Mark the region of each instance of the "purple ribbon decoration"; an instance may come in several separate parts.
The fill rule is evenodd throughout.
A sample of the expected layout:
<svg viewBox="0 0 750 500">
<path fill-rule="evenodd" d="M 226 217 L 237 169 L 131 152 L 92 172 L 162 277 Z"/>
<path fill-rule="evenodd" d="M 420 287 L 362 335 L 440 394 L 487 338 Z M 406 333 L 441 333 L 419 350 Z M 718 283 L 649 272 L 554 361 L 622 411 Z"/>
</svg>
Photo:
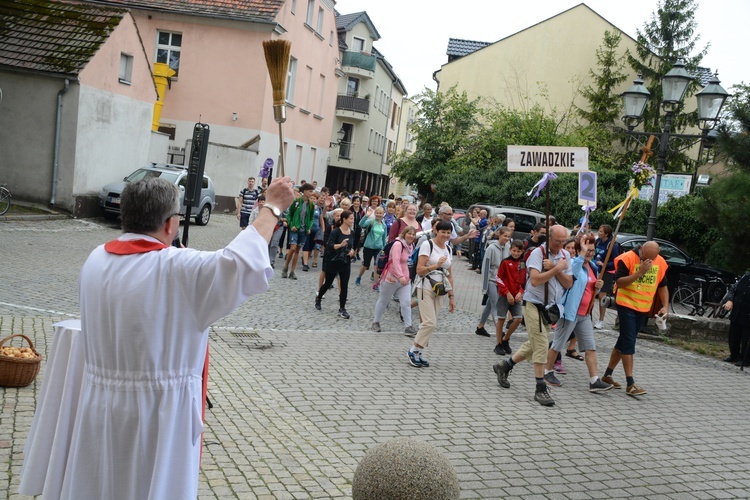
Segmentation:
<svg viewBox="0 0 750 500">
<path fill-rule="evenodd" d="M 590 213 L 596 209 L 596 205 L 586 205 L 581 207 L 584 212 L 584 216 L 580 219 L 581 226 L 577 234 L 583 233 L 587 230 L 585 229 L 588 224 Z"/>
<path fill-rule="evenodd" d="M 554 172 L 546 172 L 543 176 L 531 189 L 531 190 L 526 194 L 530 196 L 536 187 L 536 192 L 531 199 L 533 200 L 539 196 L 541 192 L 547 185 L 549 181 L 558 178 Z"/>
<path fill-rule="evenodd" d="M 267 158 L 264 163 L 260 171 L 259 176 L 259 177 L 264 178 L 268 178 L 270 174 L 270 171 L 274 164 L 274 162 L 271 158 Z"/>
</svg>

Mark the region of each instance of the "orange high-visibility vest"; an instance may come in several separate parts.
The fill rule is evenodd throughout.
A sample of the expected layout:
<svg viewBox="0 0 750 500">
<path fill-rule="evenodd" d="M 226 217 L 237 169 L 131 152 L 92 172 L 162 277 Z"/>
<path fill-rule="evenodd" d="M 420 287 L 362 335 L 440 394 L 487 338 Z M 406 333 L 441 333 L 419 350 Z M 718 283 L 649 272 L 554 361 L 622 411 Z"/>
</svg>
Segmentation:
<svg viewBox="0 0 750 500">
<path fill-rule="evenodd" d="M 616 300 L 616 304 L 641 312 L 649 312 L 659 284 L 664 278 L 668 266 L 665 260 L 659 255 L 653 261 L 653 265 L 646 274 L 626 287 L 617 287 Z M 628 251 L 615 258 L 614 262 L 616 270 L 619 265 L 619 262 L 623 262 L 629 270 L 629 275 L 631 275 L 640 269 L 641 261 L 640 256 L 634 251 Z"/>
</svg>

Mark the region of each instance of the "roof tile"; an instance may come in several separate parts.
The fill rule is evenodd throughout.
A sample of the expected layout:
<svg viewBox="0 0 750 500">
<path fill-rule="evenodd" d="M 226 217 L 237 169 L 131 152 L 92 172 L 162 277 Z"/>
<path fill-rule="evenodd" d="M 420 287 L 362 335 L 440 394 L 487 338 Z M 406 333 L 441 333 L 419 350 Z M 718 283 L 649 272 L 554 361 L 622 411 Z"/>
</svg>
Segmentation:
<svg viewBox="0 0 750 500">
<path fill-rule="evenodd" d="M 118 8 L 44 0 L 16 0 L 12 2 L 0 2 L 0 65 L 46 72 L 76 75 L 81 71 L 120 22 L 127 11 Z"/>
</svg>

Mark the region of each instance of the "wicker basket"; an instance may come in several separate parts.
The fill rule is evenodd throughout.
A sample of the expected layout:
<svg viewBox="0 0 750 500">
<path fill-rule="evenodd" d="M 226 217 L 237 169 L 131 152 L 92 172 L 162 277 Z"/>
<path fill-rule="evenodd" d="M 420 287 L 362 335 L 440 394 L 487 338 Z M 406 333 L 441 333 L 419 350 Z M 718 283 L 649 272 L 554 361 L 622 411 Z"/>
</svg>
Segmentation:
<svg viewBox="0 0 750 500">
<path fill-rule="evenodd" d="M 29 345 L 31 349 L 37 356 L 33 359 L 28 359 L 18 358 L 0 354 L 0 386 L 9 387 L 23 387 L 32 383 L 40 370 L 41 356 L 34 348 L 34 346 L 30 338 L 22 334 L 15 334 L 6 337 L 0 340 L 0 349 L 8 341 L 15 337 L 23 337 Z"/>
</svg>

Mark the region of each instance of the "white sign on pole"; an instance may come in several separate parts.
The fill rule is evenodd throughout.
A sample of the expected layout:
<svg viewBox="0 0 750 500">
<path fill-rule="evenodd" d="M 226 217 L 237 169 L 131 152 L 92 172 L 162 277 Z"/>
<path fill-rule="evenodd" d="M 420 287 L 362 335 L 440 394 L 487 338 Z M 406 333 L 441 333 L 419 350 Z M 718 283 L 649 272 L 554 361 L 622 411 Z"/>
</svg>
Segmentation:
<svg viewBox="0 0 750 500">
<path fill-rule="evenodd" d="M 579 172 L 578 195 L 578 204 L 584 206 L 596 206 L 597 202 L 597 175 L 595 171 Z"/>
<path fill-rule="evenodd" d="M 554 172 L 559 173 L 588 171 L 588 148 L 584 147 L 525 146 L 509 145 L 507 149 L 507 171 L 512 172 Z"/>
</svg>

